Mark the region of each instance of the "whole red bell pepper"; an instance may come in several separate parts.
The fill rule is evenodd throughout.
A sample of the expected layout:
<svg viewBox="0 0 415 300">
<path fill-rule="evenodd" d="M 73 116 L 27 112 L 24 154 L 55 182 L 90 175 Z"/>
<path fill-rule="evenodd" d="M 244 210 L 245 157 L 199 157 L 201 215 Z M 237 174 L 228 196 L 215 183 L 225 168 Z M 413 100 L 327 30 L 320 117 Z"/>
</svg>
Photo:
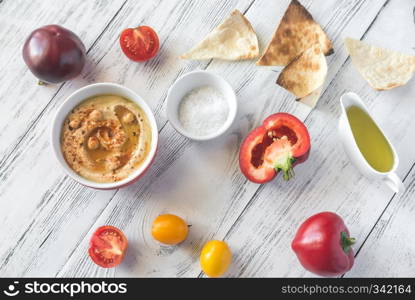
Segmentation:
<svg viewBox="0 0 415 300">
<path fill-rule="evenodd" d="M 334 213 L 330 212 L 323 212 L 312 216 L 305 221 L 299 228 L 291 245 L 299 260 L 303 267 L 309 271 L 321 276 L 331 277 L 343 274 L 352 268 L 354 261 L 354 253 L 351 246 L 356 240 L 349 237 L 349 232 L 341 217 Z"/>
<path fill-rule="evenodd" d="M 264 120 L 263 124 L 250 132 L 243 142 L 240 149 L 239 159 L 240 169 L 247 179 L 256 183 L 264 183 L 273 179 L 279 171 L 283 172 L 283 179 L 288 180 L 294 176 L 293 167 L 297 164 L 305 161 L 308 157 L 310 149 L 310 137 L 307 129 L 303 123 L 293 115 L 286 113 L 277 113 L 270 116 Z"/>
</svg>

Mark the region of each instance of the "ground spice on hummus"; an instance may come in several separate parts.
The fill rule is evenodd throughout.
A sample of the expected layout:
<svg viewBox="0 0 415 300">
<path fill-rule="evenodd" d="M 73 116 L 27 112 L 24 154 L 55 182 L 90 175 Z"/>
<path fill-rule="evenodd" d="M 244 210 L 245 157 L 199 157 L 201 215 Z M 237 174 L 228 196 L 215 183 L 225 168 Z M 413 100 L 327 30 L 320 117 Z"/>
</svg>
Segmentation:
<svg viewBox="0 0 415 300">
<path fill-rule="evenodd" d="M 120 96 L 112 95 L 99 95 L 86 100 L 72 110 L 64 122 L 61 137 L 61 148 L 68 165 L 76 172 L 87 179 L 97 182 L 114 182 L 119 181 L 127 177 L 137 169 L 143 162 L 148 154 L 151 142 L 151 130 L 147 117 L 141 108 L 133 102 Z"/>
</svg>

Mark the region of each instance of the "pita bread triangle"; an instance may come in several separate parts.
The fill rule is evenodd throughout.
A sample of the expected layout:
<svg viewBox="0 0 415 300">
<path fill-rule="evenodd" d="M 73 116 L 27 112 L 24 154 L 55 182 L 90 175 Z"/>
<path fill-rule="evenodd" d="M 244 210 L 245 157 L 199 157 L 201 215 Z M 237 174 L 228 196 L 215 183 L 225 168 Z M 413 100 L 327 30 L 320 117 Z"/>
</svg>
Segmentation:
<svg viewBox="0 0 415 300">
<path fill-rule="evenodd" d="M 258 42 L 257 37 L 250 23 L 239 10 L 234 10 L 228 17 L 199 43 L 188 52 L 182 55 L 181 58 L 197 60 L 217 58 L 227 60 L 236 60 L 251 59 L 257 57 L 259 53 Z"/>
<path fill-rule="evenodd" d="M 314 45 L 305 51 L 284 68 L 277 79 L 277 84 L 294 94 L 298 98 L 303 98 L 311 94 L 323 85 L 327 74 L 327 62 L 319 44 L 315 43 Z M 314 98 L 313 102 L 317 102 Z M 315 97 L 314 93 L 313 97 Z"/>
<path fill-rule="evenodd" d="M 364 79 L 368 81 L 369 85 L 378 90 L 386 90 L 406 84 L 412 76 L 415 69 L 415 56 L 408 55 L 391 50 L 370 45 L 358 40 L 350 38 L 345 38 L 345 45 L 354 65 Z"/>
<path fill-rule="evenodd" d="M 296 0 L 292 0 L 272 38 L 262 56 L 257 62 L 257 65 L 270 66 L 283 66 L 287 65 L 295 58 L 307 49 L 311 47 L 314 43 L 319 42 L 325 55 L 329 55 L 333 53 L 332 43 L 318 23 L 316 23 L 310 13 Z"/>
<path fill-rule="evenodd" d="M 323 85 L 321 85 L 321 86 L 312 92 L 308 95 L 302 98 L 296 100 L 312 108 L 314 108 L 316 105 L 321 95 L 323 89 Z"/>
</svg>

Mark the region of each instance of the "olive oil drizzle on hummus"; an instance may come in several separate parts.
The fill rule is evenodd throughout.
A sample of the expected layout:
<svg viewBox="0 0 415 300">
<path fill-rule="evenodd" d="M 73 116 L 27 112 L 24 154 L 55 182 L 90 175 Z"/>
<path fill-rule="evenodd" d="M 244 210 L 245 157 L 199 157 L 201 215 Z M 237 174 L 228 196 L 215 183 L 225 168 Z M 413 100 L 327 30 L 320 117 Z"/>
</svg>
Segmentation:
<svg viewBox="0 0 415 300">
<path fill-rule="evenodd" d="M 151 131 L 147 118 L 141 108 L 131 101 L 119 96 L 111 95 L 99 95 L 85 100 L 70 113 L 64 123 L 62 134 L 61 148 L 67 162 L 73 170 L 85 178 L 98 182 L 113 182 L 121 180 L 127 177 L 141 165 L 148 153 L 151 142 Z"/>
</svg>

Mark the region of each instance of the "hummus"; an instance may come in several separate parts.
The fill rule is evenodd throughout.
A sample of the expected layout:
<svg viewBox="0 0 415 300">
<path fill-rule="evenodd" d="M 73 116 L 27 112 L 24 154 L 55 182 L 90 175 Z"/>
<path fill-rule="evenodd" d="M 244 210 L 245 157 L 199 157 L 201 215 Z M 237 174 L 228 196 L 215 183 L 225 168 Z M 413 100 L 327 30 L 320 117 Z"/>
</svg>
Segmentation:
<svg viewBox="0 0 415 300">
<path fill-rule="evenodd" d="M 80 175 L 87 179 L 97 182 L 115 182 L 126 178 L 141 165 L 149 153 L 151 142 L 151 129 L 147 118 L 143 110 L 136 104 L 131 101 L 120 96 L 112 95 L 99 95 L 86 100 L 79 105 L 69 114 L 64 122 L 61 137 L 61 148 L 65 159 L 70 167 Z"/>
</svg>

